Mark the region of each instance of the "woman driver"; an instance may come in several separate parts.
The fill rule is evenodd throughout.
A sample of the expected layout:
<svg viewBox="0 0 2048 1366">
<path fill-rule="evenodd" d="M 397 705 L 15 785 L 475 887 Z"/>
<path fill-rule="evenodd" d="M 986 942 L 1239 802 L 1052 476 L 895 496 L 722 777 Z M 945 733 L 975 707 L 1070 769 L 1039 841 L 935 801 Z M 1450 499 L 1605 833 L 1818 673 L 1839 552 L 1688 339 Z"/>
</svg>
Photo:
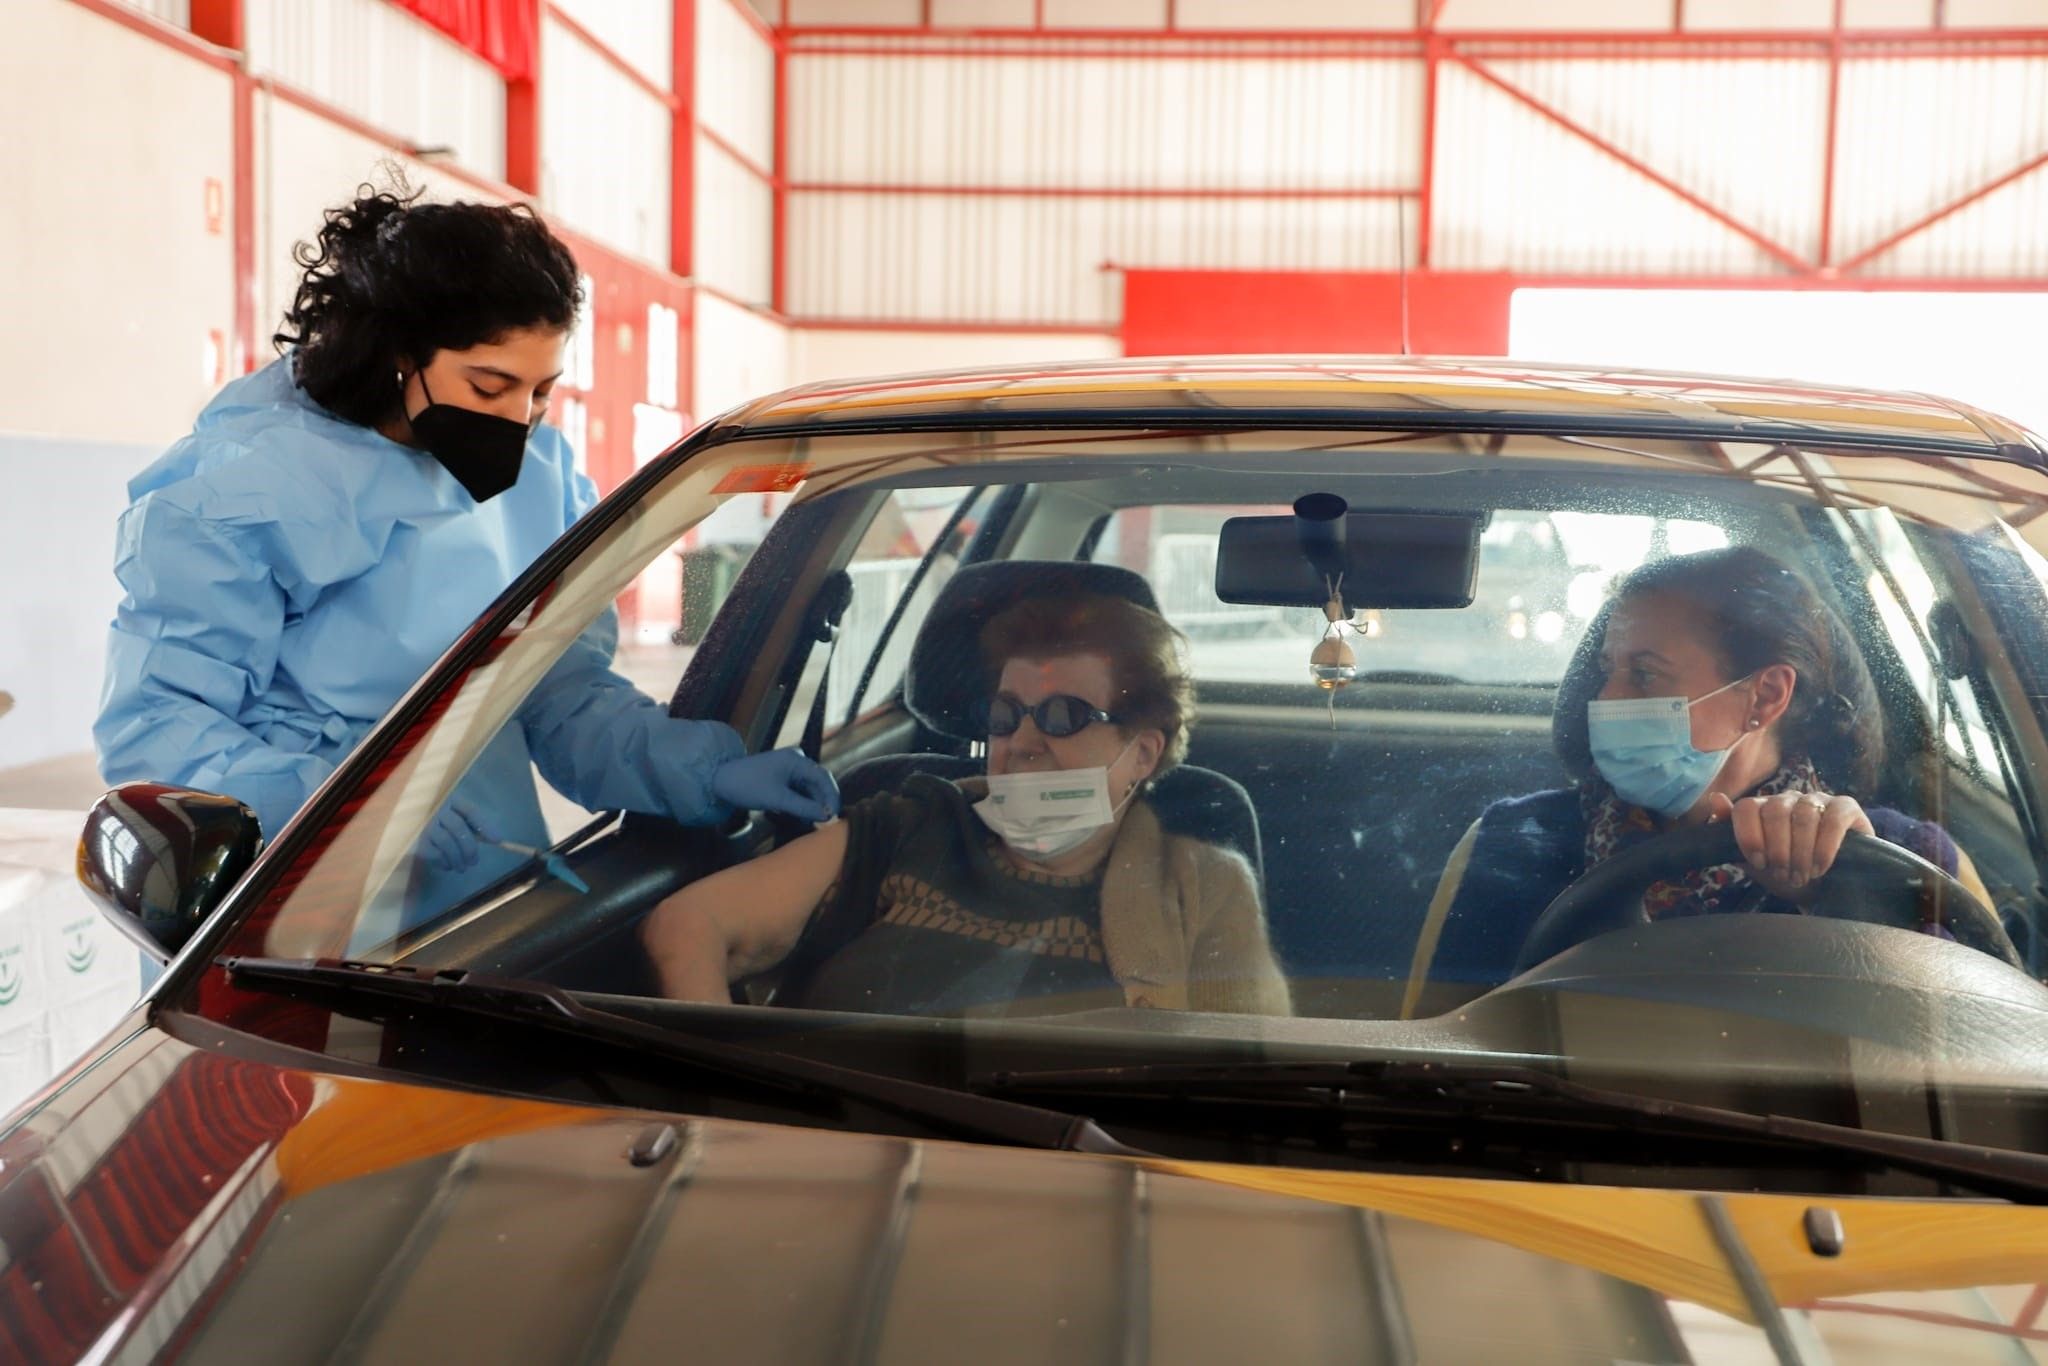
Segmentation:
<svg viewBox="0 0 2048 1366">
<path fill-rule="evenodd" d="M 1158 615 L 1118 597 L 1088 596 L 1021 601 L 987 623 L 980 644 L 996 683 L 987 706 L 988 777 L 955 783 L 925 774 L 846 810 L 845 818 L 751 862 L 705 877 L 661 903 L 642 930 L 668 996 L 725 1003 L 732 982 L 785 964 L 784 996 L 810 1008 L 910 1014 L 1045 1013 L 1124 1005 L 1285 1015 L 1290 1008 L 1287 986 L 1271 954 L 1253 870 L 1235 852 L 1164 832 L 1143 792 L 1185 752 L 1193 699 L 1176 632 Z"/>
<path fill-rule="evenodd" d="M 1672 827 L 1727 820 L 1745 861 L 1704 868 L 1648 888 L 1643 905 L 1652 918 L 1749 911 L 1797 912 L 1832 865 L 1847 832 L 1856 831 L 1907 848 L 1954 875 L 1987 906 L 1991 901 L 1970 862 L 1940 827 L 1885 808 L 1865 809 L 1852 793 L 1872 791 L 1883 749 L 1882 722 L 1871 677 L 1846 627 L 1796 574 L 1760 551 L 1736 548 L 1656 561 L 1628 576 L 1578 652 L 1560 695 L 1554 730 L 1560 755 L 1578 785 L 1500 801 L 1487 809 L 1450 859 L 1417 948 L 1402 1015 L 1413 1017 L 1425 981 L 1489 987 L 1510 977 L 1527 931 L 1554 897 L 1604 859 Z"/>
</svg>

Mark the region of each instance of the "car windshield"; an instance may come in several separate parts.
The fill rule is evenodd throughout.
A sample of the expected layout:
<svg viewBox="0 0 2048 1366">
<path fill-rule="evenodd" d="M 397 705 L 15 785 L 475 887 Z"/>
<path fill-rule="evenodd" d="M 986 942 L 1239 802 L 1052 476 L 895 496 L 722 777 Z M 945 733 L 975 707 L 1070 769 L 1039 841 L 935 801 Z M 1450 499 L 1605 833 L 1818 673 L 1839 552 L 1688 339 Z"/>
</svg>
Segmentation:
<svg viewBox="0 0 2048 1366">
<path fill-rule="evenodd" d="M 554 983 L 665 1024 L 832 1036 L 839 1061 L 877 1065 L 911 1020 L 971 1022 L 971 1040 L 1029 1039 L 1039 1065 L 1148 1057 L 1324 1056 L 1549 1060 L 1582 1074 L 1657 1075 L 1728 1104 L 1748 1082 L 1878 1075 L 2040 1089 L 2041 1045 L 2048 680 L 2048 476 L 2018 461 L 1789 443 L 1285 430 L 852 433 L 725 440 L 646 473 L 528 602 L 512 599 L 390 723 L 312 833 L 245 905 L 229 953 L 475 970 Z M 729 722 L 752 751 L 812 742 L 843 788 L 844 814 L 826 828 L 737 812 L 716 829 L 569 806 L 537 781 L 554 861 L 512 854 L 453 880 L 425 860 L 433 816 L 530 725 L 535 687 L 649 567 L 683 574 L 693 643 L 656 657 L 678 715 Z M 689 1005 L 686 930 L 716 934 L 713 1004 Z M 1745 831 L 1783 842 L 1760 869 L 1740 854 Z M 1826 876 L 1798 878 L 1829 841 L 1840 847 Z"/>
</svg>

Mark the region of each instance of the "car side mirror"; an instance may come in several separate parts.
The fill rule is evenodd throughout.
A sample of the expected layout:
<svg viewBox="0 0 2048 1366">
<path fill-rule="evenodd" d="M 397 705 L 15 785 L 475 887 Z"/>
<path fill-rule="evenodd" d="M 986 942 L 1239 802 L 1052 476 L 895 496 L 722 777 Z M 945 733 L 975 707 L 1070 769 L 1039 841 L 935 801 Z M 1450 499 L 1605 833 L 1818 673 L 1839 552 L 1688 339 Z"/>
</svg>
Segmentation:
<svg viewBox="0 0 2048 1366">
<path fill-rule="evenodd" d="M 77 855 L 77 875 L 82 886 L 120 930 L 155 959 L 166 960 L 186 943 L 253 863 L 262 845 L 257 818 L 251 809 L 233 798 L 152 783 L 131 783 L 105 793 L 88 812 Z"/>
</svg>

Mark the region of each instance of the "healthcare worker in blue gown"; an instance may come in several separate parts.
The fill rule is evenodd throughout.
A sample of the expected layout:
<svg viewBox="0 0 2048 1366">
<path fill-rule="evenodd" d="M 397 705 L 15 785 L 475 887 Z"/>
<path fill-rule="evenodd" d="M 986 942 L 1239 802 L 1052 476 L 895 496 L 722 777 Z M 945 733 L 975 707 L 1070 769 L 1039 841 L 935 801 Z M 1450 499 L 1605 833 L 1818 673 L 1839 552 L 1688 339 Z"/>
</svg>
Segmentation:
<svg viewBox="0 0 2048 1366">
<path fill-rule="evenodd" d="M 117 536 L 116 572 L 126 593 L 113 623 L 96 745 L 106 781 L 154 780 L 229 795 L 254 808 L 265 836 L 274 836 L 385 713 L 490 602 L 596 500 L 560 431 L 542 422 L 583 297 L 573 256 L 530 210 L 469 203 L 427 204 L 367 187 L 298 252 L 303 277 L 277 340 L 281 358 L 220 391 L 186 437 L 134 480 Z M 740 735 L 724 724 L 677 719 L 610 669 L 617 623 L 608 612 L 566 653 L 478 760 L 423 837 L 405 919 L 421 920 L 519 864 L 497 841 L 547 845 L 531 764 L 564 795 L 589 809 L 627 809 L 705 825 L 746 807 L 823 821 L 838 810 L 831 775 L 793 749 L 746 755 Z"/>
</svg>

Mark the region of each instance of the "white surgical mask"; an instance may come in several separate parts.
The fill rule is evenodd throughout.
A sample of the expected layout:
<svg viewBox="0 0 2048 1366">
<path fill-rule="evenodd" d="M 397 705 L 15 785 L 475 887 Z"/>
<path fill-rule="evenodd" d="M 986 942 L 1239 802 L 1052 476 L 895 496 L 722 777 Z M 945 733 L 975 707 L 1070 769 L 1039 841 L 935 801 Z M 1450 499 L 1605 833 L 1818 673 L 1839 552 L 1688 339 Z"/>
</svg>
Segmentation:
<svg viewBox="0 0 2048 1366">
<path fill-rule="evenodd" d="M 1122 801 L 1113 805 L 1109 798 L 1109 770 L 1135 746 L 1135 740 L 1107 766 L 994 775 L 987 778 L 988 796 L 973 805 L 977 816 L 1016 853 L 1035 862 L 1055 859 L 1079 847 L 1103 827 L 1112 823 L 1136 789 L 1135 783 Z"/>
</svg>

